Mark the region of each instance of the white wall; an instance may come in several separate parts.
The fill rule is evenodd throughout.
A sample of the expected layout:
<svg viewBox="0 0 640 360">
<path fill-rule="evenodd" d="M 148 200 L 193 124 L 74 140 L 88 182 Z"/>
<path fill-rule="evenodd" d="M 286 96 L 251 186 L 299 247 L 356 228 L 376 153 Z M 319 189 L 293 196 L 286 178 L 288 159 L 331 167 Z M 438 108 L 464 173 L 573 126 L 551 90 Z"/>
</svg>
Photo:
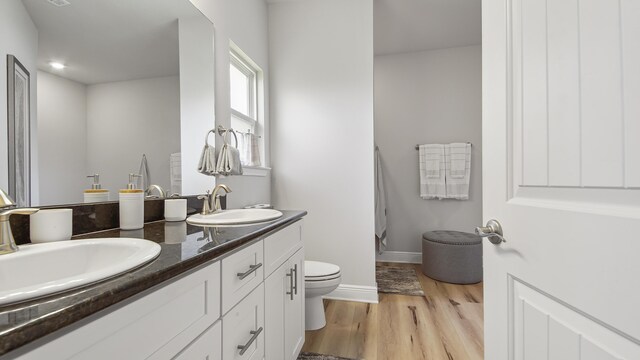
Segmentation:
<svg viewBox="0 0 640 360">
<path fill-rule="evenodd" d="M 214 178 L 197 172 L 198 163 L 207 132 L 215 127 L 215 83 L 217 79 L 215 75 L 214 46 L 214 29 L 211 23 L 201 17 L 179 18 L 180 94 L 180 123 L 182 179 L 182 194 L 200 194 L 213 187 Z M 215 143 L 215 139 L 212 134 L 209 139 L 211 145 Z"/>
<path fill-rule="evenodd" d="M 481 161 L 481 46 L 471 46 L 421 52 L 375 56 L 375 140 L 381 152 L 387 196 L 388 230 L 388 251 L 421 252 L 421 234 L 426 231 L 442 229 L 472 232 L 482 222 Z M 462 142 L 472 142 L 472 163 L 470 197 L 469 201 L 447 200 L 422 200 L 419 196 L 418 152 L 414 148 L 416 144 Z"/>
<path fill-rule="evenodd" d="M 40 182 L 40 201 L 36 205 L 45 205 L 83 202 L 83 189 L 87 188 L 90 180 L 85 177 L 90 174 L 86 170 L 87 158 L 86 144 L 87 130 L 86 120 L 87 114 L 87 86 L 43 71 L 38 71 L 38 131 Z"/>
<path fill-rule="evenodd" d="M 87 86 L 87 168 L 88 174 L 98 173 L 104 189 L 111 190 L 111 200 L 117 200 L 117 191 L 127 185 L 129 173 L 138 173 L 142 154 L 146 154 L 151 175 L 151 182 L 159 185 L 166 189 L 170 189 L 169 161 L 170 153 L 180 152 L 180 135 L 179 78 L 175 76 L 108 83 Z"/>
<path fill-rule="evenodd" d="M 269 26 L 271 77 L 271 122 L 273 179 L 272 194 L 276 207 L 308 210 L 304 231 L 306 258 L 334 263 L 342 268 L 343 284 L 375 288 L 373 165 L 373 20 L 371 0 L 310 0 L 274 3 L 269 5 Z"/>
<path fill-rule="evenodd" d="M 215 24 L 215 123 L 228 127 L 230 123 L 229 56 L 229 39 L 237 45 L 264 71 L 264 105 L 267 111 L 263 114 L 264 132 L 269 133 L 269 113 L 268 109 L 269 99 L 269 62 L 267 12 L 267 6 L 264 0 L 190 0 L 197 7 Z M 219 183 L 224 183 L 230 186 L 233 192 L 228 198 L 228 206 L 234 208 L 257 203 L 271 203 L 271 180 L 269 174 L 265 177 L 244 176 L 240 177 L 235 176 L 218 179 Z M 268 167 L 270 156 L 268 138 L 265 147 Z M 198 192 L 202 192 L 213 187 L 214 183 L 212 179 L 208 186 Z M 199 145 L 202 140 L 200 135 L 195 140 Z M 217 144 L 221 143 L 220 137 L 216 136 Z M 184 167 L 183 171 L 192 171 Z"/>
<path fill-rule="evenodd" d="M 6 54 L 10 54 L 15 56 L 27 69 L 30 73 L 31 91 L 31 137 L 32 141 L 31 152 L 31 177 L 32 185 L 31 194 L 32 202 L 38 203 L 39 198 L 38 177 L 39 173 L 38 169 L 37 128 L 37 110 L 36 106 L 37 94 L 37 71 L 36 64 L 38 41 L 38 36 L 36 28 L 20 0 L 2 0 L 0 4 L 0 113 L 3 119 L 0 123 L 0 188 L 8 191 L 7 138 L 7 125 L 6 121 L 7 107 L 7 70 Z"/>
</svg>

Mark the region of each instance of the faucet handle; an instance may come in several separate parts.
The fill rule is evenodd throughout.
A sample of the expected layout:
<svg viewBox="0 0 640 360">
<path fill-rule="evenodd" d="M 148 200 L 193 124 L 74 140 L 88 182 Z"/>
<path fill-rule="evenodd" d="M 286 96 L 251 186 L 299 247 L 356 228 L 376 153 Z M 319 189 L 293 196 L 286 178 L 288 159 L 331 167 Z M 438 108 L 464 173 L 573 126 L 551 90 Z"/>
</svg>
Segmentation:
<svg viewBox="0 0 640 360">
<path fill-rule="evenodd" d="M 208 215 L 211 213 L 210 204 L 210 194 L 208 190 L 207 189 L 206 195 L 200 195 L 196 198 L 203 201 L 203 207 L 201 213 L 203 215 Z"/>
</svg>

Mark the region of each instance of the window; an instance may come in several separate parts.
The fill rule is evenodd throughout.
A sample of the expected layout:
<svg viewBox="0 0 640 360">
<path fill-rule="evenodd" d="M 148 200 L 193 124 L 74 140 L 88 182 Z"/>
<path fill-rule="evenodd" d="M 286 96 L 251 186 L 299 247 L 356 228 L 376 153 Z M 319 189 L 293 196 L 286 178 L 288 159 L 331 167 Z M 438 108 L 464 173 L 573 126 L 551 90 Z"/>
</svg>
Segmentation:
<svg viewBox="0 0 640 360">
<path fill-rule="evenodd" d="M 255 134 L 258 121 L 257 112 L 257 76 L 258 70 L 242 58 L 237 52 L 232 50 L 230 54 L 230 86 L 231 108 L 231 127 L 241 132 L 250 132 Z"/>
<path fill-rule="evenodd" d="M 255 176 L 266 176 L 264 150 L 262 138 L 264 134 L 264 111 L 262 107 L 264 102 L 263 95 L 263 77 L 262 70 L 231 41 L 230 62 L 230 124 L 238 136 L 238 148 L 240 152 L 240 158 L 245 171 L 244 175 Z"/>
</svg>

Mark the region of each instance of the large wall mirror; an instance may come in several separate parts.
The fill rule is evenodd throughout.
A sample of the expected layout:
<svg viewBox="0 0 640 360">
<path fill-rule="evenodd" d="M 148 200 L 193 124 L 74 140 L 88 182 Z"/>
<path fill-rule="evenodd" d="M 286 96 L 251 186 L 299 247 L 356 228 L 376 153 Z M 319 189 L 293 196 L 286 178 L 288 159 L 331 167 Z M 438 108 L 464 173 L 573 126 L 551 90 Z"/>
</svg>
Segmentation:
<svg viewBox="0 0 640 360">
<path fill-rule="evenodd" d="M 185 151 L 182 143 L 201 141 L 207 130 L 214 127 L 214 81 L 213 24 L 188 0 L 21 0 L 23 10 L 12 6 L 2 11 L 24 11 L 36 29 L 37 37 L 22 37 L 21 41 L 35 41 L 37 49 L 35 59 L 24 59 L 25 55 L 12 54 L 11 43 L 5 55 L 13 55 L 29 70 L 36 92 L 31 94 L 32 109 L 30 146 L 31 154 L 31 203 L 19 204 L 35 206 L 84 202 L 84 190 L 91 189 L 92 179 L 86 177 L 97 173 L 102 188 L 110 190 L 110 200 L 117 200 L 118 190 L 126 187 L 129 172 L 138 174 L 145 162 L 150 177 L 136 181 L 141 188 L 150 183 L 162 186 L 169 193 L 192 194 L 205 189 L 190 189 L 184 178 L 196 174 L 195 168 L 183 171 L 183 158 L 198 160 L 193 145 Z M 4 168 L 8 168 L 14 159 L 7 156 L 0 164 Z M 17 146 L 8 141 L 7 149 Z M 15 176 L 6 171 L 7 177 Z"/>
</svg>

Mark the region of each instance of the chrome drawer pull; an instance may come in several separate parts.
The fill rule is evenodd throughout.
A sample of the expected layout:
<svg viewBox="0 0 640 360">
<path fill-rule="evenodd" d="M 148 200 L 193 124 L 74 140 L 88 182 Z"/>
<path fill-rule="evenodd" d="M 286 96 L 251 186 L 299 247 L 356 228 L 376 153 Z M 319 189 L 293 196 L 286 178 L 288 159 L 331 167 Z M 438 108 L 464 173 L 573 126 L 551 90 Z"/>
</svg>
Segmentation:
<svg viewBox="0 0 640 360">
<path fill-rule="evenodd" d="M 237 273 L 237 275 L 241 281 L 262 266 L 262 263 L 258 263 L 258 264 L 249 266 L 249 270 L 243 273 Z"/>
<path fill-rule="evenodd" d="M 293 288 L 294 291 L 297 296 L 298 292 L 298 275 L 297 264 L 294 264 L 294 269 L 293 267 L 292 271 L 295 275 L 295 282 Z"/>
<path fill-rule="evenodd" d="M 289 277 L 289 283 L 291 291 L 287 291 L 286 294 L 289 295 L 290 295 L 290 300 L 293 300 L 294 298 L 294 285 L 293 274 L 294 270 L 293 269 L 289 269 L 292 270 L 285 275 L 288 277 Z"/>
<path fill-rule="evenodd" d="M 239 353 L 241 356 L 248 350 L 252 343 L 256 340 L 259 335 L 263 330 L 263 327 L 260 327 L 258 330 L 254 331 L 249 331 L 252 336 L 245 345 L 238 345 L 237 347 L 240 351 Z"/>
</svg>

